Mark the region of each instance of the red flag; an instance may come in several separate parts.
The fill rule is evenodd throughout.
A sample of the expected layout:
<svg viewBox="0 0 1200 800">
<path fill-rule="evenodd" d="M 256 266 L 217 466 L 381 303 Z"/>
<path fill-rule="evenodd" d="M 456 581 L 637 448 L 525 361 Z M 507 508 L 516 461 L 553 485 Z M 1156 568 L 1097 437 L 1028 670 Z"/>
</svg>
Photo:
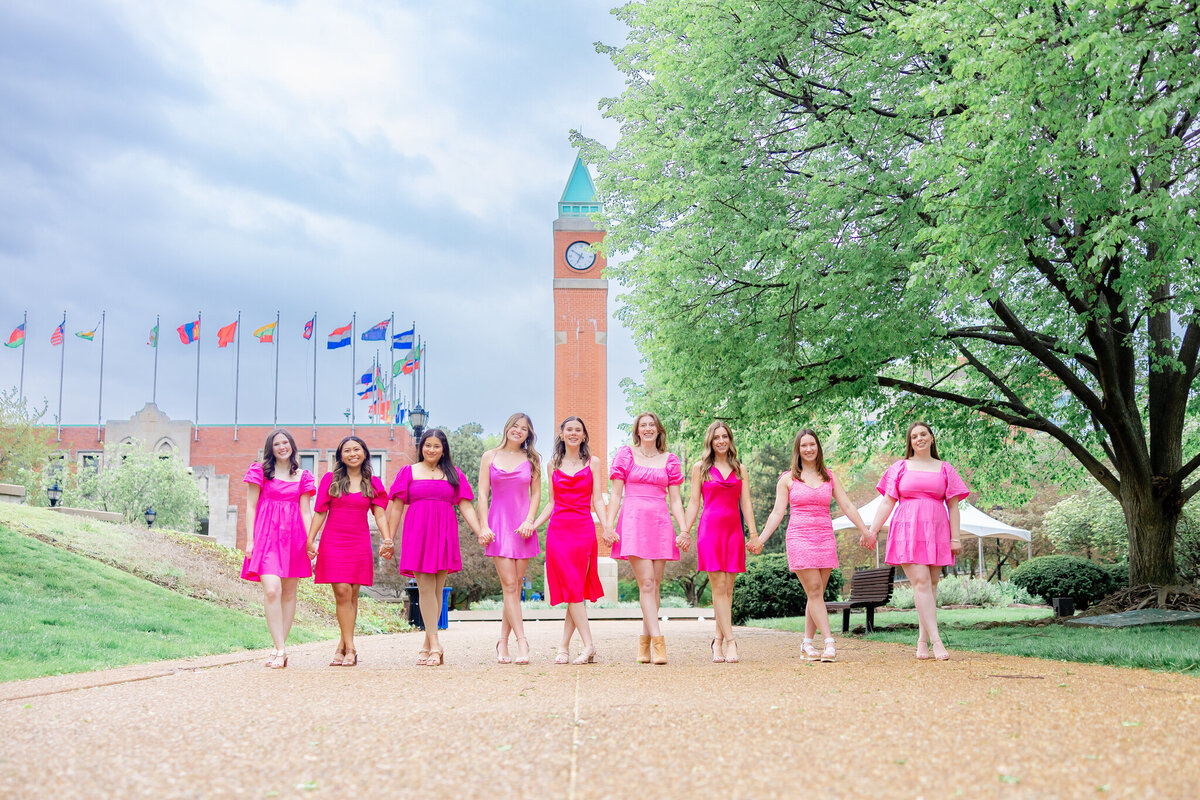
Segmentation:
<svg viewBox="0 0 1200 800">
<path fill-rule="evenodd" d="M 218 330 L 218 348 L 224 348 L 234 340 L 236 333 L 237 323 L 236 321 Z"/>
<path fill-rule="evenodd" d="M 57 326 L 51 337 L 50 342 L 52 346 L 58 346 L 63 344 L 64 335 L 65 317 L 63 321 L 59 326 Z"/>
</svg>

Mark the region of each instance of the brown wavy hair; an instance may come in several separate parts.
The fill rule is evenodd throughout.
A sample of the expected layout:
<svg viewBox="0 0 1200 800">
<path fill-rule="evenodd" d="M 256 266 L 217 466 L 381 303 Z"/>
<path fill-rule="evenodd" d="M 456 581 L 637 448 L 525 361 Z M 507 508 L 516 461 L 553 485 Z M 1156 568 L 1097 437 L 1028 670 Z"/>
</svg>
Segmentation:
<svg viewBox="0 0 1200 800">
<path fill-rule="evenodd" d="M 280 428 L 272 430 L 268 435 L 263 450 L 261 463 L 265 480 L 270 480 L 274 478 L 277 460 L 273 450 L 273 441 L 277 435 L 283 434 L 291 446 L 292 451 L 289 459 L 290 471 L 297 474 L 300 470 L 297 450 L 294 438 L 287 429 Z"/>
<path fill-rule="evenodd" d="M 922 421 L 916 421 L 910 425 L 906 433 L 905 440 L 905 459 L 911 458 L 915 452 L 911 443 L 911 433 L 918 427 L 924 427 L 929 433 L 932 440 L 930 450 L 931 457 L 936 460 L 940 460 L 937 449 L 936 438 L 932 429 L 928 424 Z"/>
<path fill-rule="evenodd" d="M 328 490 L 330 497 L 338 497 L 349 493 L 350 479 L 346 465 L 342 460 L 342 449 L 349 441 L 357 442 L 362 448 L 364 455 L 364 460 L 360 468 L 360 484 L 361 492 L 366 499 L 373 498 L 375 491 L 371 481 L 373 476 L 370 451 L 366 443 L 359 437 L 352 435 L 344 438 L 338 445 L 335 451 L 333 473 L 333 478 Z"/>
<path fill-rule="evenodd" d="M 531 419 L 528 415 L 522 412 L 517 412 L 510 416 L 502 429 L 501 444 L 498 449 L 502 449 L 507 441 L 507 433 L 519 421 L 524 420 L 528 428 L 528 435 L 520 448 L 526 455 L 533 471 L 540 472 L 541 466 L 541 457 L 535 448 L 536 436 Z"/>
<path fill-rule="evenodd" d="M 716 420 L 709 425 L 704 436 L 702 452 L 700 460 L 702 480 L 709 475 L 715 461 L 715 452 L 713 448 L 713 440 L 717 431 L 721 429 L 725 430 L 729 437 L 729 446 L 727 458 L 734 471 L 734 476 L 741 478 L 741 464 L 738 458 L 732 432 L 726 423 L 720 420 Z"/>
<path fill-rule="evenodd" d="M 648 417 L 654 421 L 657 427 L 657 435 L 655 441 L 656 448 L 661 453 L 666 451 L 667 442 L 665 429 L 659 417 L 653 412 L 646 411 L 638 414 L 633 423 L 632 444 L 637 446 L 640 442 L 638 427 L 640 422 L 643 418 Z"/>
<path fill-rule="evenodd" d="M 800 480 L 802 467 L 800 449 L 801 439 L 806 435 L 812 436 L 817 444 L 816 470 L 825 483 L 832 479 L 824 461 L 823 448 L 819 437 L 814 430 L 806 428 L 800 430 L 794 439 L 791 472 L 794 480 Z"/>
<path fill-rule="evenodd" d="M 582 419 L 576 416 L 569 416 L 562 421 L 559 427 L 559 431 L 555 439 L 554 448 L 548 467 L 551 473 L 559 468 L 565 455 L 566 446 L 562 436 L 563 429 L 568 422 L 577 420 L 583 429 L 584 435 L 579 447 L 580 451 L 580 457 L 586 467 L 590 462 L 591 454 L 588 446 L 589 436 L 586 426 Z"/>
</svg>

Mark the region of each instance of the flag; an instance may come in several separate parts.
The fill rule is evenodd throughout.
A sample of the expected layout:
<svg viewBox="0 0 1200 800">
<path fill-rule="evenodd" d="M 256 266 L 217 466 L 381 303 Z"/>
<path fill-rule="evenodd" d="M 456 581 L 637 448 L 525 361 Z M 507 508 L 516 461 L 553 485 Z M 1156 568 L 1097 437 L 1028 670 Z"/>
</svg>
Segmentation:
<svg viewBox="0 0 1200 800">
<path fill-rule="evenodd" d="M 404 424 L 404 418 L 406 413 L 406 409 L 401 408 L 397 408 L 395 418 L 395 424 Z"/>
<path fill-rule="evenodd" d="M 150 331 L 146 345 L 157 348 L 158 330 L 158 325 L 156 324 Z"/>
<path fill-rule="evenodd" d="M 350 345 L 350 335 L 351 323 L 336 329 L 328 335 L 327 349 L 336 349 Z"/>
<path fill-rule="evenodd" d="M 413 348 L 415 332 L 415 328 L 395 334 L 393 337 L 393 349 L 400 350 L 410 350 Z"/>
<path fill-rule="evenodd" d="M 9 340 L 5 343 L 5 347 L 12 348 L 16 348 L 23 345 L 25 337 L 25 323 L 23 323 L 16 327 L 10 335 Z"/>
<path fill-rule="evenodd" d="M 275 330 L 276 322 L 271 322 L 255 330 L 253 334 L 261 343 L 273 343 L 273 337 Z"/>
<path fill-rule="evenodd" d="M 99 322 L 91 330 L 75 332 L 76 337 L 89 341 L 93 341 L 97 330 L 98 330 L 100 325 Z"/>
<path fill-rule="evenodd" d="M 416 350 L 402 366 L 401 370 L 403 374 L 411 374 L 420 368 L 420 361 L 423 348 Z"/>
<path fill-rule="evenodd" d="M 392 373 L 393 377 L 399 376 L 402 372 L 404 365 L 408 362 L 400 361 L 395 361 L 392 366 Z"/>
<path fill-rule="evenodd" d="M 58 326 L 56 328 L 51 337 L 50 342 L 52 346 L 58 346 L 63 344 L 65 323 L 65 316 L 63 322 Z"/>
<path fill-rule="evenodd" d="M 358 393 L 358 398 L 366 398 L 377 389 L 373 384 L 368 386 Z"/>
<path fill-rule="evenodd" d="M 374 378 L 374 374 L 372 370 L 369 370 L 360 376 L 360 383 L 364 385 L 371 384 Z"/>
<path fill-rule="evenodd" d="M 369 406 L 368 413 L 372 414 L 376 416 L 385 418 L 390 416 L 391 408 L 391 401 L 385 400 L 377 400 Z"/>
<path fill-rule="evenodd" d="M 199 319 L 193 322 L 189 322 L 178 326 L 177 331 L 183 344 L 190 344 L 198 341 L 200 321 Z"/>
<path fill-rule="evenodd" d="M 313 332 L 314 325 L 315 321 L 315 317 L 307 322 L 304 327 L 303 338 L 307 340 L 311 339 Z"/>
<path fill-rule="evenodd" d="M 386 331 L 391 319 L 381 322 L 362 333 L 360 337 L 362 341 L 382 341 L 386 340 Z"/>
<path fill-rule="evenodd" d="M 218 339 L 218 347 L 223 348 L 233 342 L 235 338 L 237 326 L 237 320 L 219 329 L 217 333 Z"/>
</svg>

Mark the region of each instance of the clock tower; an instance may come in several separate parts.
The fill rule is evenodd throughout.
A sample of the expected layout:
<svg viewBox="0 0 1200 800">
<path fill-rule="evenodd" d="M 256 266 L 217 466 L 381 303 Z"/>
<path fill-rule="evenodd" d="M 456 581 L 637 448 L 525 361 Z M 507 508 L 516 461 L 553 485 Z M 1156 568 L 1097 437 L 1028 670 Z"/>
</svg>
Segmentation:
<svg viewBox="0 0 1200 800">
<path fill-rule="evenodd" d="M 607 314 L 608 282 L 602 276 L 605 265 L 605 256 L 593 251 L 591 246 L 602 241 L 606 232 L 595 225 L 590 216 L 601 210 L 594 184 L 584 163 L 577 157 L 558 205 L 558 216 L 553 225 L 553 267 L 555 382 L 555 429 L 569 415 L 583 419 L 588 431 L 590 452 L 600 458 L 607 487 Z"/>
</svg>

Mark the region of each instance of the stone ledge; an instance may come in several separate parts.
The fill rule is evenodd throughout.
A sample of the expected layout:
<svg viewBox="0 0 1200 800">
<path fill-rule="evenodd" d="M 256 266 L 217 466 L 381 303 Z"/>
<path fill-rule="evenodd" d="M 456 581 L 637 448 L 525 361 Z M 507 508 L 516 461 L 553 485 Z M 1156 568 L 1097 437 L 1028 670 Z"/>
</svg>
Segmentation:
<svg viewBox="0 0 1200 800">
<path fill-rule="evenodd" d="M 0 483 L 0 502 L 14 503 L 20 504 L 25 502 L 26 491 L 24 486 L 12 484 Z"/>
<path fill-rule="evenodd" d="M 109 512 L 92 509 L 83 509 L 58 506 L 48 510 L 71 516 L 86 517 L 112 523 L 120 523 L 124 522 L 124 516 L 115 512 Z"/>
</svg>

